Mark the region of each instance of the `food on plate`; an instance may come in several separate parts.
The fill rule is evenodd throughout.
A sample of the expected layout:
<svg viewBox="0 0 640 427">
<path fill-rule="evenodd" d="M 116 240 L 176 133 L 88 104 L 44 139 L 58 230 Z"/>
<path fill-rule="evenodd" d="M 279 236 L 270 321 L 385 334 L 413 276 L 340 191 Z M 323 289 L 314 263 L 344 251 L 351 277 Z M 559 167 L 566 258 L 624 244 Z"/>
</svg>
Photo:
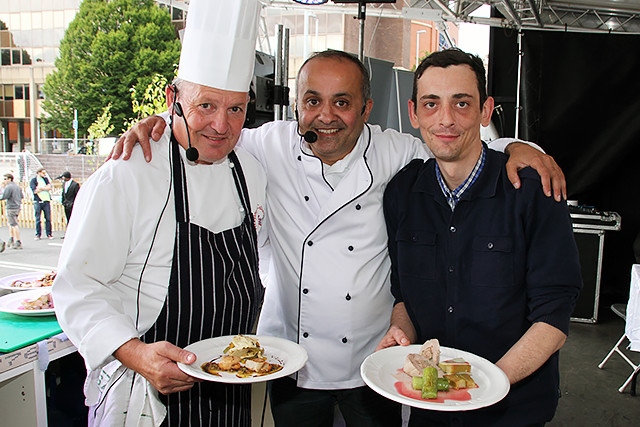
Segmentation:
<svg viewBox="0 0 640 427">
<path fill-rule="evenodd" d="M 16 280 L 11 283 L 9 287 L 22 288 L 27 288 L 48 287 L 52 286 L 54 280 L 56 276 L 56 272 L 52 270 L 52 272 L 44 274 L 41 278 L 34 280 L 28 281 L 20 280 Z"/>
<path fill-rule="evenodd" d="M 444 373 L 449 374 L 462 373 L 466 372 L 467 373 L 471 371 L 471 367 L 470 364 L 461 358 L 456 358 L 454 359 L 448 360 L 440 362 L 438 365 Z"/>
<path fill-rule="evenodd" d="M 282 369 L 283 365 L 276 363 L 270 363 L 264 355 L 264 350 L 255 338 L 242 335 L 237 335 L 232 338 L 231 342 L 223 351 L 224 355 L 205 363 L 201 365 L 202 370 L 213 375 L 220 376 L 220 372 L 232 373 L 241 378 L 266 375 L 276 372 Z"/>
<path fill-rule="evenodd" d="M 412 377 L 421 376 L 423 373 L 423 369 L 430 366 L 437 367 L 440 357 L 440 349 L 439 342 L 436 338 L 425 342 L 421 347 L 418 353 L 409 354 L 405 359 L 405 363 L 403 367 L 403 371 Z"/>
<path fill-rule="evenodd" d="M 19 307 L 20 310 L 39 310 L 50 309 L 54 308 L 53 300 L 51 293 L 46 293 L 34 299 L 26 299 L 22 301 Z"/>
<path fill-rule="evenodd" d="M 471 365 L 462 358 L 458 358 L 442 361 L 440 361 L 440 346 L 437 339 L 430 339 L 421 346 L 419 353 L 411 353 L 406 356 L 403 371 L 408 375 L 412 377 L 411 385 L 414 390 L 421 390 L 421 397 L 424 399 L 437 399 L 439 391 L 446 392 L 452 389 L 456 390 L 468 388 L 477 388 L 478 386 L 471 376 Z"/>
</svg>

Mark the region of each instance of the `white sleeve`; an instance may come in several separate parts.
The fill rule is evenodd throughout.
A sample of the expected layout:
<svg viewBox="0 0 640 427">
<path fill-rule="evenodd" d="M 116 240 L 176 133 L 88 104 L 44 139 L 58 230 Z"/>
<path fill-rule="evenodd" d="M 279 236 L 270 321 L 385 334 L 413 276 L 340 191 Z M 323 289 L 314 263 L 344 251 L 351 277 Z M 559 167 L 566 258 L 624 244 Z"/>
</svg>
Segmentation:
<svg viewBox="0 0 640 427">
<path fill-rule="evenodd" d="M 518 142 L 526 144 L 544 153 L 545 152 L 541 147 L 534 143 L 513 138 L 499 138 L 494 140 L 487 142 L 487 146 L 491 149 L 501 152 L 505 152 L 506 147 L 511 143 Z"/>
</svg>

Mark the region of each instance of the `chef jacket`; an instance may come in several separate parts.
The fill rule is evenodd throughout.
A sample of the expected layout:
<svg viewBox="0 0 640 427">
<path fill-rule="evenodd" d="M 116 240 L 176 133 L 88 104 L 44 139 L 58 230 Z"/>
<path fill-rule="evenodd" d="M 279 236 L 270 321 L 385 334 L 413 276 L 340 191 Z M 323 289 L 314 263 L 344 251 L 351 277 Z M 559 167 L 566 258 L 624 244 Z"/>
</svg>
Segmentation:
<svg viewBox="0 0 640 427">
<path fill-rule="evenodd" d="M 263 166 L 267 175 L 268 232 L 270 243 L 270 257 L 267 275 L 263 280 L 266 286 L 265 299 L 258 327 L 258 334 L 281 337 L 300 343 L 308 352 L 308 362 L 297 374 L 297 385 L 303 388 L 324 389 L 347 389 L 365 385 L 358 370 L 365 357 L 372 353 L 389 326 L 393 300 L 390 290 L 390 263 L 387 250 L 387 237 L 382 208 L 382 197 L 387 182 L 413 158 L 431 158 L 431 153 L 418 138 L 389 129 L 384 131 L 378 126 L 368 124 L 363 130 L 353 151 L 342 160 L 329 167 L 312 154 L 308 143 L 298 134 L 297 122 L 269 122 L 256 129 L 244 129 L 239 144 L 254 155 Z M 513 140 L 502 140 L 495 143 L 503 146 Z M 337 175 L 339 179 L 333 180 L 327 175 Z M 265 262 L 262 251 L 261 263 Z M 261 265 L 263 273 L 267 266 Z"/>
<path fill-rule="evenodd" d="M 102 367 L 114 360 L 112 353 L 124 343 L 143 334 L 155 321 L 163 305 L 167 291 L 173 256 L 176 222 L 169 161 L 170 131 L 168 125 L 159 142 L 152 145 L 153 160 L 147 164 L 140 149 L 135 148 L 129 161 L 110 160 L 93 173 L 80 190 L 74 205 L 74 221 L 69 224 L 59 259 L 58 272 L 52 289 L 59 323 L 83 357 L 90 372 L 87 393 L 87 404 L 91 406 L 90 396 L 95 396 L 95 377 Z M 182 147 L 180 151 L 186 170 L 191 221 L 216 233 L 238 226 L 245 217 L 227 158 L 213 165 L 198 165 L 187 161 Z M 256 227 L 259 231 L 265 220 L 265 176 L 261 166 L 244 150 L 236 148 L 247 182 Z M 136 329 L 137 301 L 140 292 L 139 323 Z"/>
</svg>

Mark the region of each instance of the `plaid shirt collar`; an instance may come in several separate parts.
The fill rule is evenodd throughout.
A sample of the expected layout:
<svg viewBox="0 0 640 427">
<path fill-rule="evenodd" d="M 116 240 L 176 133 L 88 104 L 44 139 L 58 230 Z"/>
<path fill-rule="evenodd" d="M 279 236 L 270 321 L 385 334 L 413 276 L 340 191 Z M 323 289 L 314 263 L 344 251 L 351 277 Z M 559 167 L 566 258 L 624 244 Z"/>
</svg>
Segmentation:
<svg viewBox="0 0 640 427">
<path fill-rule="evenodd" d="M 444 195 L 452 211 L 454 210 L 462 195 L 465 191 L 473 185 L 484 168 L 486 156 L 486 148 L 483 143 L 481 154 L 471 173 L 463 183 L 454 190 L 449 190 L 443 178 L 437 161 L 435 167 L 437 180 Z"/>
</svg>

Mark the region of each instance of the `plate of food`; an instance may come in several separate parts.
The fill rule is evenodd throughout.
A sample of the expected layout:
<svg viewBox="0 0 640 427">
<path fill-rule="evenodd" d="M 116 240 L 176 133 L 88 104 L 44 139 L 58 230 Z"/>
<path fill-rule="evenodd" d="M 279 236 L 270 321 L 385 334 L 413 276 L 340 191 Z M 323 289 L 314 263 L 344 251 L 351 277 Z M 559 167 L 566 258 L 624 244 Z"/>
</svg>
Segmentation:
<svg viewBox="0 0 640 427">
<path fill-rule="evenodd" d="M 55 310 L 53 306 L 53 301 L 51 297 L 51 288 L 45 288 L 33 289 L 23 292 L 15 293 L 11 293 L 4 296 L 0 297 L 0 312 L 14 314 L 24 316 L 46 316 L 55 315 Z"/>
<path fill-rule="evenodd" d="M 196 354 L 197 359 L 193 364 L 189 365 L 178 363 L 178 367 L 184 372 L 194 377 L 209 381 L 240 384 L 267 381 L 289 375 L 298 371 L 304 366 L 308 358 L 306 350 L 298 344 L 288 340 L 276 337 L 247 335 L 230 335 L 203 340 L 190 345 L 184 348 Z"/>
<path fill-rule="evenodd" d="M 3 289 L 15 291 L 22 291 L 34 289 L 34 288 L 51 287 L 57 273 L 53 271 L 48 272 L 36 271 L 28 272 L 11 275 L 0 278 L 0 289 Z"/>
<path fill-rule="evenodd" d="M 442 411 L 461 411 L 477 409 L 491 405 L 503 399 L 507 394 L 510 388 L 509 380 L 504 372 L 494 364 L 481 357 L 465 351 L 446 347 L 440 347 L 437 340 L 430 340 L 422 345 L 396 346 L 378 351 L 368 356 L 361 365 L 361 375 L 366 384 L 376 392 L 396 402 L 418 408 Z"/>
</svg>

